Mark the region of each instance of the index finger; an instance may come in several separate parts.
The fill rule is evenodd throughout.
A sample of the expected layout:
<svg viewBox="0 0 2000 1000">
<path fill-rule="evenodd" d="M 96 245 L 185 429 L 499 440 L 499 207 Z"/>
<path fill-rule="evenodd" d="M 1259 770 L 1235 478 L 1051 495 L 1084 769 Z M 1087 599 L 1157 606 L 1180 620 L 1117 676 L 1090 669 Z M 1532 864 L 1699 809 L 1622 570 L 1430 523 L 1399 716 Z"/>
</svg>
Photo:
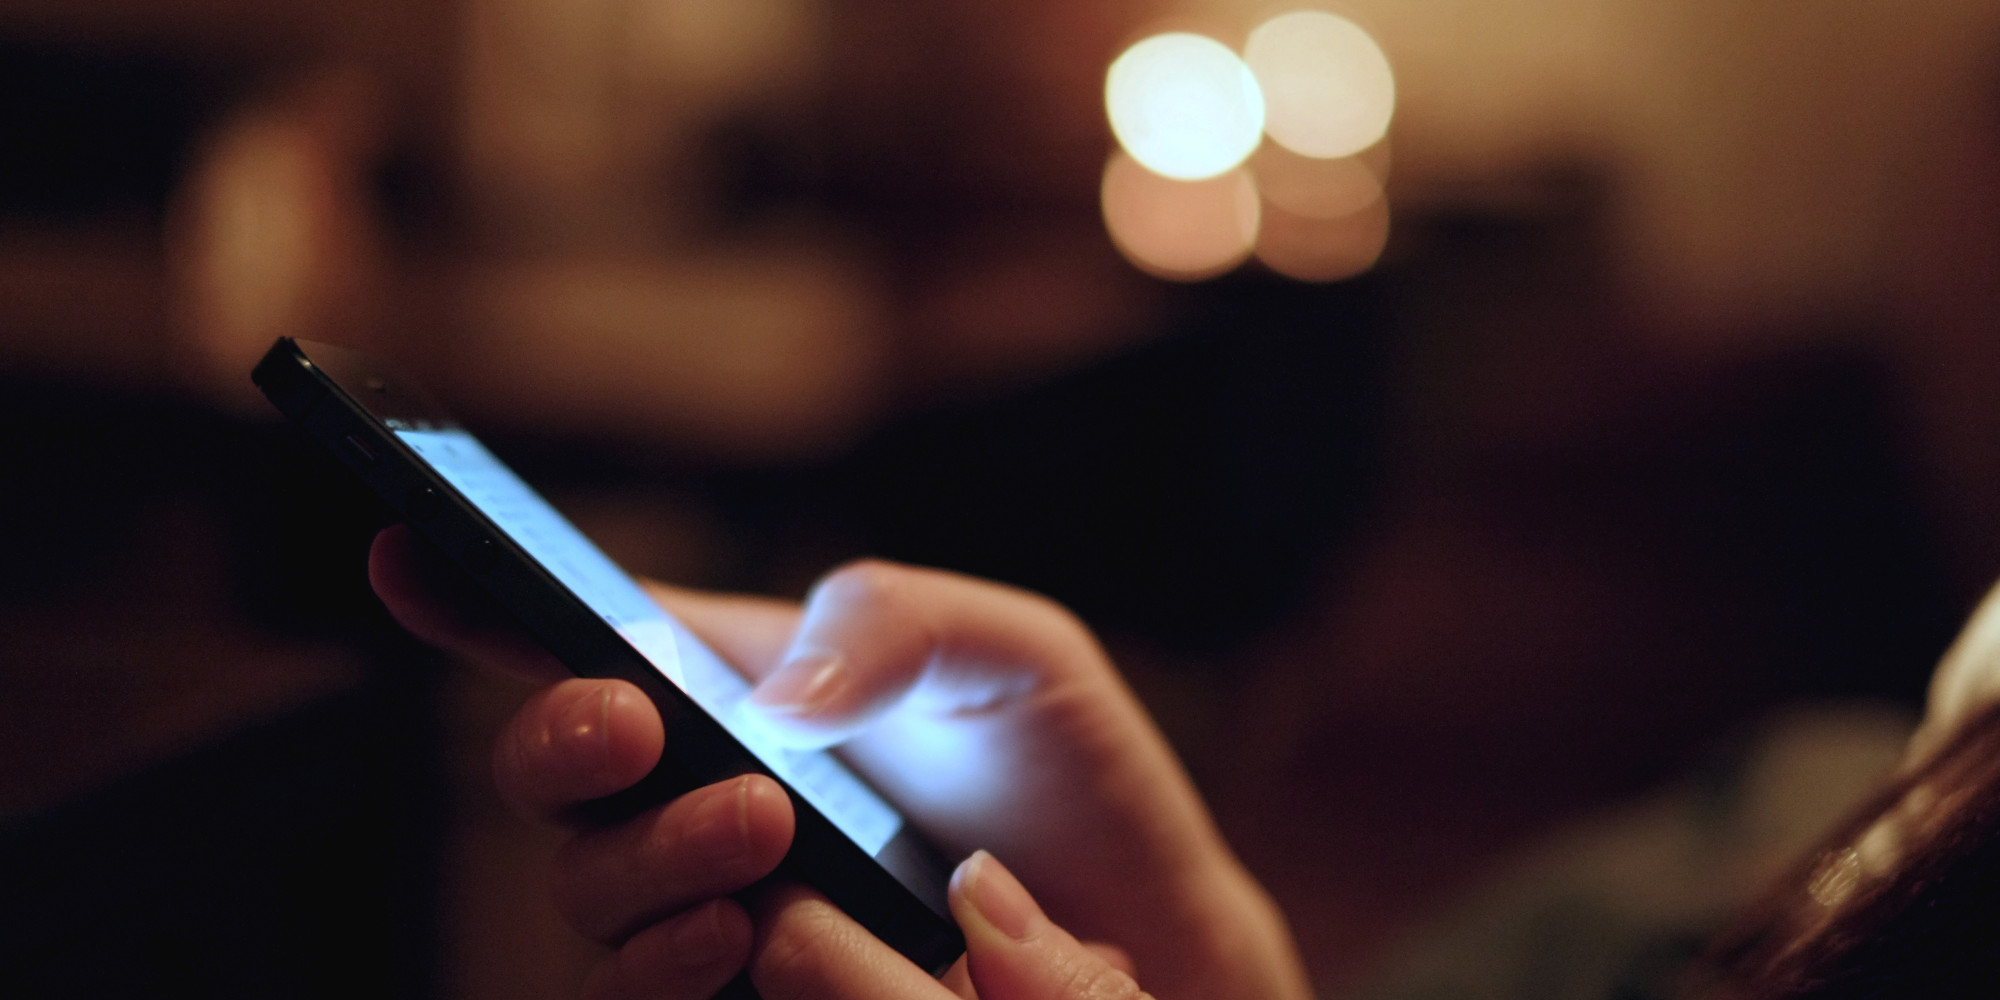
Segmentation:
<svg viewBox="0 0 2000 1000">
<path fill-rule="evenodd" d="M 1003 585 L 944 571 L 865 559 L 834 569 L 815 586 L 776 669 L 757 686 L 750 700 L 773 725 L 772 736 L 795 746 L 816 749 L 844 742 L 875 724 L 887 711 L 913 698 L 924 711 L 938 715 L 982 715 L 1017 702 L 1057 680 L 1100 680 L 1111 676 L 1094 638 L 1069 612 L 1044 597 Z"/>
<path fill-rule="evenodd" d="M 393 525 L 378 533 L 370 548 L 368 570 L 372 588 L 391 614 L 402 626 L 425 642 L 510 675 L 539 684 L 553 683 L 573 675 L 544 647 L 532 638 L 516 619 L 474 583 L 442 553 L 406 525 Z"/>
</svg>

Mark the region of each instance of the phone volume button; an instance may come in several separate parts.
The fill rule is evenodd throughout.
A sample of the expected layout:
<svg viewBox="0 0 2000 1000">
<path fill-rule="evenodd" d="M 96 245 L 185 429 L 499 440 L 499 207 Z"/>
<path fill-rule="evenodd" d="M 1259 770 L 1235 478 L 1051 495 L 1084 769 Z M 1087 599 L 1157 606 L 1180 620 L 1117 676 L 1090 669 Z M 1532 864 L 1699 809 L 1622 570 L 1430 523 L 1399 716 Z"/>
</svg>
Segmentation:
<svg viewBox="0 0 2000 1000">
<path fill-rule="evenodd" d="M 461 562 L 467 570 L 476 574 L 483 574 L 491 570 L 497 565 L 498 559 L 497 547 L 491 539 L 482 537 L 468 542 L 461 551 Z"/>
<path fill-rule="evenodd" d="M 342 442 L 353 455 L 361 461 L 364 466 L 372 467 L 379 462 L 379 454 L 375 446 L 370 443 L 360 431 L 353 431 L 343 435 Z"/>
</svg>

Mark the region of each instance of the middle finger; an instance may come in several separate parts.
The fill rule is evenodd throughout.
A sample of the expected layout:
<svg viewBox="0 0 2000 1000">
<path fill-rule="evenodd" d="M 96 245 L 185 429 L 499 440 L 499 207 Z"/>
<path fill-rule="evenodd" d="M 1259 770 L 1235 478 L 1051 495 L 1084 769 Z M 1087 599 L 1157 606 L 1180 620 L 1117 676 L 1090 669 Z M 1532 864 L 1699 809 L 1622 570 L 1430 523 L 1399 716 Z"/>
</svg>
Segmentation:
<svg viewBox="0 0 2000 1000">
<path fill-rule="evenodd" d="M 692 791 L 669 804 L 613 826 L 581 832 L 563 846 L 556 863 L 555 896 L 559 909 L 578 932 L 605 943 L 619 943 L 643 926 L 705 900 L 741 891 L 774 871 L 791 844 L 794 819 L 790 801 L 778 783 L 762 775 L 747 775 Z"/>
</svg>

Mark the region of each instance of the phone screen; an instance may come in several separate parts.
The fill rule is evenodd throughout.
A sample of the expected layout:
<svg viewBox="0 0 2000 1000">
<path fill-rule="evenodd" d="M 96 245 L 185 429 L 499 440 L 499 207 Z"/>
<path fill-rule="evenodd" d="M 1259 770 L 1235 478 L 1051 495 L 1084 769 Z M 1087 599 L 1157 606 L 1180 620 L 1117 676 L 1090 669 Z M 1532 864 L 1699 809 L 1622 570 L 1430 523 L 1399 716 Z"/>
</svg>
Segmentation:
<svg viewBox="0 0 2000 1000">
<path fill-rule="evenodd" d="M 900 814 L 836 758 L 824 751 L 802 751 L 777 744 L 745 703 L 750 690 L 748 683 L 668 614 L 628 575 L 471 434 L 455 427 L 419 426 L 392 419 L 387 421 L 396 435 L 618 633 L 660 673 L 731 731 L 740 742 L 871 856 L 879 855 L 904 824 Z"/>
</svg>

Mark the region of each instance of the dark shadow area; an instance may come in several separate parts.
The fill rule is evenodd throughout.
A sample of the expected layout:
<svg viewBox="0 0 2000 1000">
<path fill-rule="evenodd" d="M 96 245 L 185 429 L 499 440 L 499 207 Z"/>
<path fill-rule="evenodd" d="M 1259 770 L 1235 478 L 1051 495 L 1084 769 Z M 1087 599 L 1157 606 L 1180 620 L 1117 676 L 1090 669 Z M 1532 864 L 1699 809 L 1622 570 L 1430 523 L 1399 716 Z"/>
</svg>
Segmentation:
<svg viewBox="0 0 2000 1000">
<path fill-rule="evenodd" d="M 0 391 L 0 464 L 15 472 L 0 480 L 0 514 L 8 556 L 0 613 L 8 644 L 0 659 L 6 776 L 0 850 L 0 993 L 10 997 L 428 997 L 435 977 L 442 781 L 437 758 L 434 657 L 398 635 L 366 590 L 363 559 L 379 513 L 342 480 L 330 478 L 279 428 L 245 422 L 169 398 L 12 379 Z"/>
</svg>

